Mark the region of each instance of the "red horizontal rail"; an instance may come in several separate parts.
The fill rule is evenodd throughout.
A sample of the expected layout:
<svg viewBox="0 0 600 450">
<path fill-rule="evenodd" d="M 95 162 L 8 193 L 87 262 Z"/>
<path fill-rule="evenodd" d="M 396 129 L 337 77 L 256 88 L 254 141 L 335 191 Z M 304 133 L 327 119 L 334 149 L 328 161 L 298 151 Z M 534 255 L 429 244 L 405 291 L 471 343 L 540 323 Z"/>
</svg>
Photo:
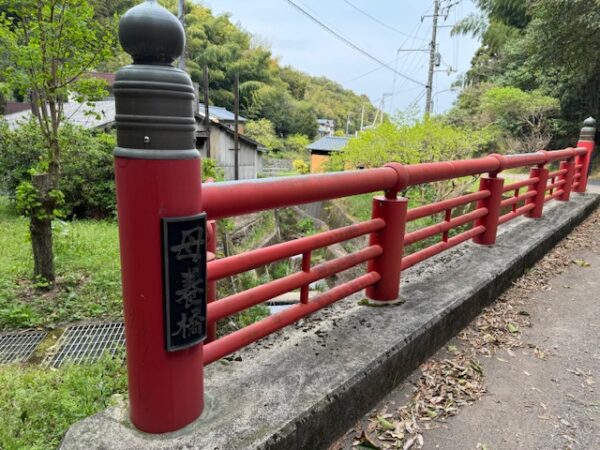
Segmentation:
<svg viewBox="0 0 600 450">
<path fill-rule="evenodd" d="M 454 218 L 449 221 L 445 221 L 407 234 L 404 236 L 404 245 L 410 245 L 436 235 L 444 233 L 450 230 L 474 221 L 488 214 L 487 208 L 481 208 L 464 215 Z"/>
<path fill-rule="evenodd" d="M 498 159 L 492 156 L 477 159 L 453 161 L 426 163 L 404 166 L 408 173 L 408 186 L 412 186 L 432 182 L 490 172 L 494 172 L 500 170 L 500 163 Z"/>
<path fill-rule="evenodd" d="M 546 191 L 554 189 L 563 185 L 567 182 L 566 181 L 565 179 L 561 179 L 557 181 L 551 184 L 550 184 L 546 187 Z"/>
<path fill-rule="evenodd" d="M 441 242 L 414 253 L 403 258 L 401 268 L 405 270 L 427 259 L 470 239 L 485 232 L 485 226 L 479 226 L 451 238 L 446 242 Z"/>
<path fill-rule="evenodd" d="M 203 185 L 202 200 L 204 209 L 211 220 L 246 214 L 259 211 L 326 200 L 391 189 L 398 185 L 398 173 L 391 167 L 363 170 L 290 177 L 266 178 L 262 179 L 213 183 Z"/>
<path fill-rule="evenodd" d="M 564 191 L 561 189 L 552 194 L 545 197 L 544 201 L 547 202 L 556 199 L 560 197 L 564 194 Z"/>
<path fill-rule="evenodd" d="M 550 178 L 554 178 L 558 177 L 567 173 L 567 169 L 562 169 L 549 173 L 548 177 Z"/>
<path fill-rule="evenodd" d="M 354 280 L 334 288 L 316 297 L 305 304 L 299 304 L 241 329 L 204 346 L 203 359 L 205 366 L 248 345 L 297 321 L 344 298 L 379 282 L 381 278 L 377 272 L 371 272 Z"/>
<path fill-rule="evenodd" d="M 529 178 L 521 181 L 506 185 L 503 188 L 503 193 L 511 191 L 525 187 L 532 186 L 538 183 L 540 178 L 536 177 L 532 177 L 534 178 Z"/>
<path fill-rule="evenodd" d="M 565 160 L 570 159 L 576 156 L 586 155 L 587 151 L 585 148 L 581 147 L 579 148 L 570 148 L 561 150 L 557 150 L 546 152 L 545 153 L 547 156 L 547 163 L 561 160 Z"/>
<path fill-rule="evenodd" d="M 539 152 L 521 154 L 509 155 L 497 155 L 500 161 L 502 161 L 502 170 L 510 169 L 514 168 L 525 167 L 534 165 L 543 164 L 547 162 L 547 157 L 546 152 L 542 151 L 537 151 Z"/>
<path fill-rule="evenodd" d="M 338 243 L 381 230 L 385 227 L 385 223 L 381 218 L 368 221 L 294 240 L 220 259 L 209 262 L 207 266 L 208 276 L 208 282 L 213 281 L 237 274 L 287 258 Z"/>
<path fill-rule="evenodd" d="M 472 203 L 476 201 L 489 198 L 490 194 L 490 190 L 485 190 L 478 192 L 431 204 L 415 208 L 408 211 L 407 216 L 407 222 L 412 221 L 458 207 Z"/>
<path fill-rule="evenodd" d="M 368 247 L 355 253 L 322 263 L 314 267 L 308 272 L 298 272 L 287 276 L 224 298 L 209 304 L 207 310 L 208 323 L 213 323 L 231 315 L 262 303 L 270 299 L 314 282 L 328 277 L 380 256 L 383 252 L 382 248 L 376 245 Z"/>
<path fill-rule="evenodd" d="M 515 211 L 513 211 L 504 215 L 499 218 L 499 224 L 503 224 L 515 218 L 525 214 L 535 208 L 535 204 L 531 203 L 523 206 L 519 208 Z"/>
<path fill-rule="evenodd" d="M 501 207 L 506 207 L 514 205 L 520 202 L 525 201 L 530 198 L 533 198 L 537 196 L 537 191 L 529 191 L 521 195 L 517 196 L 516 196 L 506 199 L 501 202 Z"/>
</svg>

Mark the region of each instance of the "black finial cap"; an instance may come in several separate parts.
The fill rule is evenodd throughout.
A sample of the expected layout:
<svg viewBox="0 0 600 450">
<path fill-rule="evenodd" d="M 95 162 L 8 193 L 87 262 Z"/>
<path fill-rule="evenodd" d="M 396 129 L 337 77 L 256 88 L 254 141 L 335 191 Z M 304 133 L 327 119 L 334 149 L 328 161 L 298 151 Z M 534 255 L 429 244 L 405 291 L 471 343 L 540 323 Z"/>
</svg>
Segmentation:
<svg viewBox="0 0 600 450">
<path fill-rule="evenodd" d="M 170 64 L 182 54 L 185 44 L 185 33 L 182 25 L 174 15 L 164 8 L 155 0 L 148 0 L 128 10 L 121 19 L 119 26 L 119 39 L 124 50 L 131 55 L 135 64 Z"/>
<path fill-rule="evenodd" d="M 596 133 L 596 121 L 593 117 L 589 117 L 584 121 L 583 126 L 581 130 L 580 136 L 580 140 L 585 141 L 594 141 Z"/>
</svg>

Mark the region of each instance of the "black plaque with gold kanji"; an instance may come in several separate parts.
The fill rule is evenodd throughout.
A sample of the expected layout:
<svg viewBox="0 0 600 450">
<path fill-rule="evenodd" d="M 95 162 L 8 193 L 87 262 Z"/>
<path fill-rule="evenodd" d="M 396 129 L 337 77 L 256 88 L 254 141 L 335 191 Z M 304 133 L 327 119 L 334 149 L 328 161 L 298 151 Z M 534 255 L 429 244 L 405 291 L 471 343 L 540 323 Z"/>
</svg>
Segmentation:
<svg viewBox="0 0 600 450">
<path fill-rule="evenodd" d="M 164 308 L 164 330 L 166 350 L 171 352 L 186 349 L 205 340 L 207 327 L 206 318 L 207 305 L 206 298 L 206 215 L 203 213 L 195 216 L 172 218 L 162 218 L 163 264 Z"/>
</svg>

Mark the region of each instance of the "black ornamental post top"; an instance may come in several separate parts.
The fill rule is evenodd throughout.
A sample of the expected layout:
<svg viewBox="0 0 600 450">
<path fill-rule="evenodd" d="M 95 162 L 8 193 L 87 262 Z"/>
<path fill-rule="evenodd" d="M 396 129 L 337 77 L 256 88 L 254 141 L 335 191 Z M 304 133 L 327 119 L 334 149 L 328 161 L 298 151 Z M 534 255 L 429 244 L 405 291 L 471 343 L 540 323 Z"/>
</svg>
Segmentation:
<svg viewBox="0 0 600 450">
<path fill-rule="evenodd" d="M 583 122 L 584 127 L 582 128 L 580 136 L 580 140 L 585 141 L 594 141 L 596 133 L 596 121 L 593 117 L 589 117 Z"/>
<path fill-rule="evenodd" d="M 125 158 L 158 159 L 186 159 L 199 158 L 199 153 L 195 147 L 195 129 L 194 104 L 196 97 L 191 80 L 186 72 L 171 66 L 177 57 L 181 56 L 185 46 L 185 33 L 182 25 L 176 17 L 154 0 L 148 0 L 127 11 L 121 19 L 119 26 L 119 39 L 124 50 L 132 56 L 133 64 L 120 69 L 116 75 L 114 90 L 116 105 L 117 146 L 115 156 Z"/>
<path fill-rule="evenodd" d="M 134 63 L 139 64 L 170 64 L 183 53 L 185 42 L 185 35 L 183 27 L 178 19 L 154 0 L 149 0 L 125 12 L 119 24 L 119 39 L 124 50 L 133 57 Z"/>
</svg>

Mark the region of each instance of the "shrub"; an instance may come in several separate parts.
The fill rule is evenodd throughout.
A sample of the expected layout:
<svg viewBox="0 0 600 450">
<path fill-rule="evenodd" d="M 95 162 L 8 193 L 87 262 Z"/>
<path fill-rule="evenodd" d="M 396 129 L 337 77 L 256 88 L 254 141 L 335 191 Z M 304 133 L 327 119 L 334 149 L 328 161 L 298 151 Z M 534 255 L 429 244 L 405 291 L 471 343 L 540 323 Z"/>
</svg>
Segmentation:
<svg viewBox="0 0 600 450">
<path fill-rule="evenodd" d="M 310 171 L 310 166 L 304 161 L 300 159 L 298 159 L 293 161 L 293 167 L 295 171 L 301 174 L 308 174 Z"/>
<path fill-rule="evenodd" d="M 215 182 L 222 181 L 224 180 L 224 170 L 218 166 L 215 160 L 210 158 L 203 158 L 202 163 L 202 181 L 205 182 L 209 179 L 211 179 Z"/>
<path fill-rule="evenodd" d="M 63 154 L 61 169 L 62 174 L 60 188 L 64 198 L 62 212 L 66 217 L 95 218 L 113 217 L 116 208 L 113 160 L 113 151 L 115 144 L 115 133 L 97 133 L 73 125 L 62 125 L 60 137 Z M 12 130 L 4 124 L 0 125 L 0 185 L 2 190 L 14 200 L 20 184 L 23 192 L 26 187 L 30 180 L 30 171 L 43 169 L 46 162 L 46 150 L 36 124 L 31 120 Z"/>
</svg>

